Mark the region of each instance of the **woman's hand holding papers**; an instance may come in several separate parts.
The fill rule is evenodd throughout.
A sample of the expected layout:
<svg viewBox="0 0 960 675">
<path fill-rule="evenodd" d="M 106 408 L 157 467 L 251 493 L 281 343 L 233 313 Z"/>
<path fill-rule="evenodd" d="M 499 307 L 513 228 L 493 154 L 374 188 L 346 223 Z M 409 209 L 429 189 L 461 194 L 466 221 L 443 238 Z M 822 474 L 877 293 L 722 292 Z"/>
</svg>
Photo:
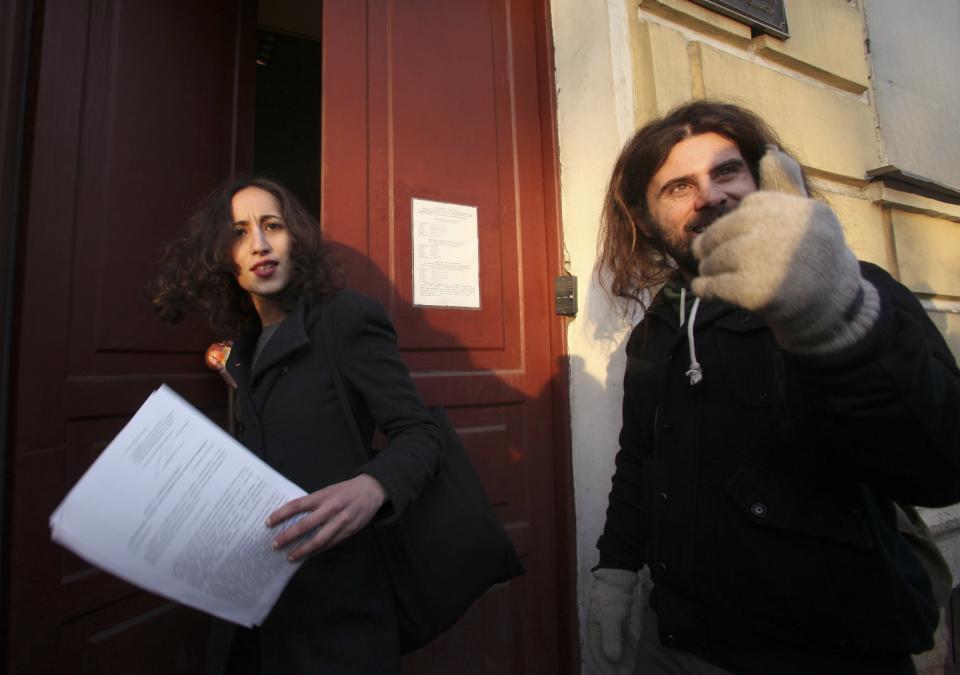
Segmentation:
<svg viewBox="0 0 960 675">
<path fill-rule="evenodd" d="M 351 479 L 334 484 L 308 495 L 289 501 L 268 516 L 266 526 L 274 527 L 299 514 L 304 515 L 284 529 L 274 540 L 273 547 L 278 550 L 297 542 L 297 546 L 287 554 L 288 561 L 295 562 L 313 554 L 330 548 L 359 531 L 371 520 L 386 500 L 386 492 L 377 480 L 366 474 L 361 474 Z"/>
</svg>

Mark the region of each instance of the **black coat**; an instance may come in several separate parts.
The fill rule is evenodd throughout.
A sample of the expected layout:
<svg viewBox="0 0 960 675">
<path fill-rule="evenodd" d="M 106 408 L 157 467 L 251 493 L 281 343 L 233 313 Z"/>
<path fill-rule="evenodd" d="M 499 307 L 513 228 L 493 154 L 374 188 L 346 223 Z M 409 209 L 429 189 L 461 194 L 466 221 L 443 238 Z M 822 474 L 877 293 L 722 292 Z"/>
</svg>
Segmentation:
<svg viewBox="0 0 960 675">
<path fill-rule="evenodd" d="M 883 307 L 877 322 L 862 342 L 837 355 L 806 359 L 781 352 L 761 316 L 721 303 L 703 303 L 695 323 L 695 346 L 705 379 L 693 387 L 685 373 L 689 364 L 686 330 L 680 328 L 676 310 L 661 292 L 628 341 L 620 446 L 604 531 L 599 541 L 600 566 L 637 570 L 647 564 L 655 586 L 651 600 L 658 614 L 662 643 L 692 651 L 736 673 L 912 673 L 908 654 L 929 648 L 938 616 L 925 572 L 896 530 L 892 501 L 939 507 L 960 500 L 960 374 L 943 339 L 912 294 L 877 267 L 863 263 L 862 272 L 878 289 Z"/>
<path fill-rule="evenodd" d="M 251 369 L 257 333 L 236 340 L 227 367 L 238 384 L 235 422 L 237 439 L 308 493 L 365 472 L 383 484 L 389 499 L 382 516 L 399 515 L 436 471 L 439 459 L 439 430 L 423 405 L 399 353 L 394 329 L 378 301 L 345 289 L 313 306 L 303 303 L 282 322 Z M 309 558 L 294 576 L 259 631 L 260 673 L 386 674 L 399 673 L 400 661 L 396 614 L 389 585 L 370 526 L 332 549 Z M 325 318 L 332 318 L 343 374 L 365 438 L 371 438 L 375 426 L 387 437 L 387 446 L 362 468 L 356 465 L 354 443 L 331 377 L 319 319 L 323 305 Z M 222 647 L 210 657 L 214 670 L 222 661 L 232 632 L 249 641 L 250 634 L 220 626 L 215 641 Z"/>
</svg>

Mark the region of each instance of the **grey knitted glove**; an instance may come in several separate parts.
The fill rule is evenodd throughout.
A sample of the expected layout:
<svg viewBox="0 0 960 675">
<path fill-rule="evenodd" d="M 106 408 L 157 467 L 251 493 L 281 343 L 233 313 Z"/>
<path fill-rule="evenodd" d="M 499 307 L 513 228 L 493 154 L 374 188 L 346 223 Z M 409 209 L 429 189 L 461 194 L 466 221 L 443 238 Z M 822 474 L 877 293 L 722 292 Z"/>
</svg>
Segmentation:
<svg viewBox="0 0 960 675">
<path fill-rule="evenodd" d="M 597 669 L 603 675 L 631 675 L 636 659 L 636 644 L 629 630 L 629 622 L 634 596 L 634 590 L 638 581 L 638 574 L 629 570 L 606 568 L 600 568 L 593 572 L 594 581 L 591 592 L 587 617 L 587 636 L 589 649 Z"/>
<path fill-rule="evenodd" d="M 700 261 L 699 276 L 692 281 L 693 292 L 704 299 L 717 298 L 763 315 L 778 342 L 785 350 L 796 353 L 825 354 L 839 351 L 854 344 L 866 335 L 879 315 L 880 303 L 876 288 L 861 277 L 857 260 L 845 243 L 841 227 L 834 213 L 824 204 L 807 196 L 797 162 L 774 146 L 770 146 L 760 165 L 760 191 L 748 195 L 735 210 L 714 222 L 693 244 L 693 251 Z"/>
</svg>

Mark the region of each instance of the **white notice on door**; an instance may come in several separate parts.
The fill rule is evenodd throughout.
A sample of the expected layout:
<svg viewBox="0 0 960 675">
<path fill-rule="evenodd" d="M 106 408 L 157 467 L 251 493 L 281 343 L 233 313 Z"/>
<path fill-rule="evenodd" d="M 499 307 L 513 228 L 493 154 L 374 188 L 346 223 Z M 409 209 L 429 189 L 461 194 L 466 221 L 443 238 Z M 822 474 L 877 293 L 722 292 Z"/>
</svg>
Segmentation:
<svg viewBox="0 0 960 675">
<path fill-rule="evenodd" d="M 476 309 L 480 308 L 478 242 L 478 224 L 477 207 L 418 199 L 414 198 L 412 202 L 413 250 L 413 301 L 414 305 Z"/>
</svg>

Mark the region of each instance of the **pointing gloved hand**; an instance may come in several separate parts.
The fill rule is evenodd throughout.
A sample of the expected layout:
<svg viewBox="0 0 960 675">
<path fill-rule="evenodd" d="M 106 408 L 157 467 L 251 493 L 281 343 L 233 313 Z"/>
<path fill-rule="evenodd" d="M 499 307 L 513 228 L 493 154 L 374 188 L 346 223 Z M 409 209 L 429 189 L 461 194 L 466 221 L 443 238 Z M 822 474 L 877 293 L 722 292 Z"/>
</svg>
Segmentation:
<svg viewBox="0 0 960 675">
<path fill-rule="evenodd" d="M 875 287 L 861 277 L 857 259 L 845 243 L 841 227 L 834 212 L 824 204 L 808 197 L 797 161 L 771 144 L 760 163 L 760 190 L 748 195 L 735 210 L 715 221 L 693 244 L 693 252 L 700 261 L 699 276 L 692 281 L 693 292 L 704 299 L 717 298 L 763 315 L 780 346 L 793 353 L 824 354 L 839 351 L 854 344 L 866 335 L 879 316 L 880 302 Z"/>
<path fill-rule="evenodd" d="M 636 658 L 636 643 L 629 630 L 629 623 L 634 597 L 634 590 L 638 581 L 638 573 L 623 569 L 601 568 L 593 572 L 594 579 L 589 602 L 587 620 L 587 632 L 588 646 L 598 671 L 602 675 L 632 675 Z"/>
</svg>

